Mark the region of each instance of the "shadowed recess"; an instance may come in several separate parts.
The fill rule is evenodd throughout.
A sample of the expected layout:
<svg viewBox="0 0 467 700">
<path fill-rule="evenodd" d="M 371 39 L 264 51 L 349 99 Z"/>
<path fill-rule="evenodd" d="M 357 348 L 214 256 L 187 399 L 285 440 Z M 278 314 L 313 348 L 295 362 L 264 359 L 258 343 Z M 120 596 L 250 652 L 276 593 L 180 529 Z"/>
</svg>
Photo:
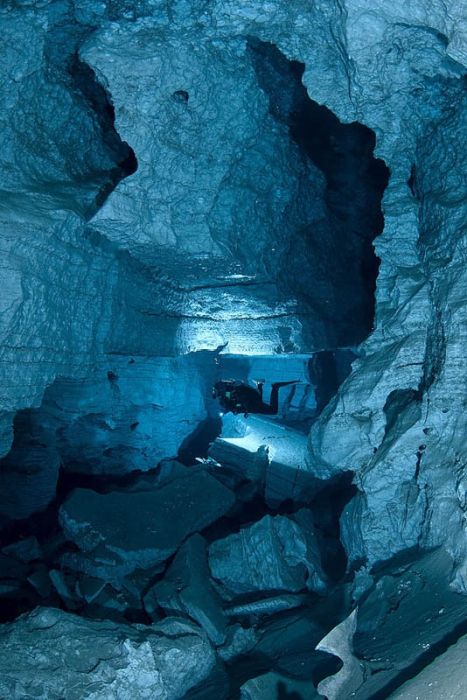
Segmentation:
<svg viewBox="0 0 467 700">
<path fill-rule="evenodd" d="M 250 38 L 249 45 L 252 61 L 261 87 L 269 99 L 269 110 L 274 119 L 286 126 L 305 166 L 319 168 L 325 180 L 324 197 L 325 220 L 302 225 L 292 232 L 289 251 L 279 272 L 280 279 L 306 304 L 319 311 L 320 318 L 330 321 L 335 325 L 338 343 L 342 345 L 361 342 L 372 329 L 374 316 L 376 280 L 380 263 L 371 243 L 383 230 L 384 220 L 381 208 L 381 200 L 389 179 L 389 170 L 383 161 L 374 157 L 375 133 L 360 123 L 343 124 L 329 109 L 311 100 L 302 81 L 305 68 L 304 63 L 288 60 L 273 44 Z"/>
</svg>

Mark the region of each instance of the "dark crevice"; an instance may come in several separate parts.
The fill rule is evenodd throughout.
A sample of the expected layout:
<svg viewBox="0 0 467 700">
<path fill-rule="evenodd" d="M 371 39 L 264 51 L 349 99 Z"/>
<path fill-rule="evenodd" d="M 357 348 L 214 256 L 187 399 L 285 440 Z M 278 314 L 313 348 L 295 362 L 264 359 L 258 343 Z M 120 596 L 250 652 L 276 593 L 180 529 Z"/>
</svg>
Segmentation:
<svg viewBox="0 0 467 700">
<path fill-rule="evenodd" d="M 110 157 L 115 163 L 115 167 L 106 173 L 106 177 L 95 199 L 95 209 L 88 215 L 91 216 L 102 206 L 109 195 L 115 188 L 121 180 L 136 172 L 138 165 L 135 153 L 128 143 L 121 139 L 115 127 L 115 109 L 110 96 L 105 89 L 99 82 L 93 69 L 79 58 L 79 54 L 75 52 L 68 61 L 68 72 L 72 81 L 72 87 L 82 98 L 94 115 L 100 130 L 102 141 L 106 147 Z"/>
<path fill-rule="evenodd" d="M 426 343 L 425 355 L 423 363 L 423 375 L 419 387 L 419 391 L 420 395 L 428 390 L 438 378 L 444 366 L 446 354 L 446 339 L 444 329 L 442 312 L 435 303 L 434 315 L 427 334 Z"/>
<path fill-rule="evenodd" d="M 208 417 L 200 423 L 194 431 L 184 440 L 179 449 L 177 457 L 178 461 L 187 466 L 195 464 L 197 458 L 207 458 L 210 444 L 220 435 L 222 428 L 222 421 L 220 417 Z"/>
<path fill-rule="evenodd" d="M 389 170 L 383 161 L 374 157 L 375 133 L 360 123 L 344 124 L 328 109 L 311 100 L 303 83 L 304 64 L 289 60 L 273 44 L 250 38 L 249 44 L 252 60 L 260 86 L 269 98 L 269 109 L 272 116 L 286 127 L 291 139 L 298 148 L 300 158 L 309 178 L 315 178 L 316 167 L 325 178 L 324 198 L 325 220 L 313 221 L 311 213 L 302 217 L 302 223 L 291 234 L 290 250 L 278 275 L 303 303 L 310 305 L 331 327 L 338 346 L 360 343 L 372 329 L 374 316 L 376 280 L 380 262 L 374 251 L 373 241 L 383 230 L 384 220 L 381 208 L 382 197 L 389 180 Z M 306 199 L 306 180 L 302 200 Z"/>
<path fill-rule="evenodd" d="M 323 568 L 330 580 L 336 583 L 342 580 L 345 575 L 348 561 L 346 553 L 341 541 L 340 532 L 340 519 L 343 509 L 357 493 L 357 488 L 353 483 L 354 472 L 346 472 L 341 476 L 334 478 L 327 483 L 311 504 L 316 531 L 319 535 L 322 557 Z"/>
<path fill-rule="evenodd" d="M 315 394 L 317 406 L 316 410 L 318 415 L 324 408 L 336 394 L 340 386 L 349 375 L 351 371 L 351 364 L 357 357 L 354 352 L 347 350 L 338 350 L 336 351 L 324 351 L 313 354 L 308 362 L 308 373 L 311 381 L 315 388 Z"/>
<path fill-rule="evenodd" d="M 383 410 L 385 414 L 386 420 L 385 432 L 384 436 L 385 438 L 393 432 L 395 427 L 410 407 L 418 405 L 421 399 L 421 393 L 414 389 L 399 389 L 391 391 L 386 400 Z M 412 420 L 412 424 L 416 421 Z"/>
<path fill-rule="evenodd" d="M 417 189 L 416 178 L 416 167 L 414 163 L 411 167 L 410 175 L 407 184 L 410 190 L 413 197 L 417 199 L 418 199 Z"/>
<path fill-rule="evenodd" d="M 189 95 L 188 91 L 184 90 L 176 90 L 172 95 L 172 97 L 175 101 L 183 104 L 183 103 L 187 104 L 189 101 Z"/>
</svg>

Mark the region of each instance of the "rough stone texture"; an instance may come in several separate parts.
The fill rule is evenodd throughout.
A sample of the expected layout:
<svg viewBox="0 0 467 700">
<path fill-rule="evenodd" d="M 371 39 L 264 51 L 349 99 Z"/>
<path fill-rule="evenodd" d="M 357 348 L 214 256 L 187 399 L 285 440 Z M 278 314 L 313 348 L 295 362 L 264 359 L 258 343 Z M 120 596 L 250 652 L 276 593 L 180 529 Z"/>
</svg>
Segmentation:
<svg viewBox="0 0 467 700">
<path fill-rule="evenodd" d="M 212 357 L 196 355 L 182 358 L 146 358 L 138 356 L 109 358 L 83 381 L 57 381 L 46 391 L 41 408 L 34 413 L 33 420 L 40 425 L 51 425 L 56 432 L 56 447 L 65 470 L 77 472 L 120 474 L 137 470 L 145 471 L 155 468 L 163 458 L 176 456 L 180 446 L 206 416 L 210 374 L 214 365 Z"/>
<path fill-rule="evenodd" d="M 121 20 L 102 29 L 83 45 L 80 54 L 110 91 L 116 104 L 116 126 L 123 138 L 130 138 L 139 160 L 139 171 L 117 189 L 93 220 L 92 226 L 140 259 L 147 260 L 176 280 L 167 311 L 179 320 L 177 336 L 179 350 L 212 347 L 228 340 L 230 352 L 255 352 L 288 345 L 291 349 L 303 343 L 300 310 L 295 299 L 287 297 L 277 285 L 276 270 L 287 248 L 291 222 L 302 215 L 297 209 L 308 209 L 309 218 L 318 220 L 324 216 L 321 207 L 323 180 L 317 169 L 310 174 L 283 126 L 278 125 L 269 114 L 267 96 L 260 90 L 244 37 L 216 35 L 197 15 L 200 8 L 192 7 L 193 18 L 178 11 L 183 30 L 162 13 L 158 23 L 146 21 L 131 23 Z M 318 343 L 324 340 L 321 322 L 316 317 L 315 338 Z M 189 94 L 186 101 L 175 99 L 180 89 Z M 306 180 L 309 190 L 304 194 L 302 182 Z"/>
<path fill-rule="evenodd" d="M 316 492 L 319 483 L 312 468 L 307 465 L 306 456 L 307 439 L 304 433 L 283 424 L 279 421 L 267 417 L 251 415 L 247 418 L 228 413 L 222 420 L 222 433 L 212 444 L 209 449 L 209 455 L 220 463 L 234 468 L 238 473 L 259 484 L 269 506 L 276 507 L 287 499 L 306 501 Z"/>
<path fill-rule="evenodd" d="M 213 588 L 210 580 L 207 556 L 207 543 L 200 535 L 194 535 L 181 546 L 162 581 L 149 590 L 144 599 L 145 609 L 151 617 L 155 606 L 163 608 L 168 614 L 187 614 L 201 626 L 213 643 L 217 645 L 222 644 L 226 637 L 227 620 L 223 613 L 221 599 Z"/>
<path fill-rule="evenodd" d="M 408 678 L 430 663 L 465 632 L 465 596 L 452 590 L 449 582 L 452 569 L 452 559 L 441 549 L 416 558 L 407 556 L 408 563 L 397 566 L 389 564 L 381 571 L 379 581 L 359 601 L 356 631 L 353 638 L 353 650 L 365 670 L 365 681 L 354 693 L 355 700 L 363 700 L 375 696 L 389 697 L 391 692 Z"/>
<path fill-rule="evenodd" d="M 207 473 L 199 469 L 192 469 L 159 488 L 141 485 L 140 490 L 129 491 L 115 491 L 102 495 L 88 489 L 76 489 L 60 508 L 60 520 L 66 536 L 77 545 L 86 557 L 77 561 L 77 566 L 82 562 L 84 568 L 89 574 L 99 570 L 99 565 L 108 572 L 108 576 L 118 578 L 139 568 L 145 569 L 157 566 L 173 554 L 187 536 L 206 527 L 227 512 L 234 503 L 233 494 Z"/>
<path fill-rule="evenodd" d="M 209 563 L 212 575 L 216 581 L 220 582 L 228 598 L 241 594 L 275 591 L 286 591 L 297 592 L 307 588 L 314 591 L 323 591 L 325 586 L 320 568 L 319 553 L 316 546 L 313 529 L 310 522 L 308 532 L 304 522 L 299 524 L 283 516 L 266 516 L 255 524 L 242 528 L 239 533 L 214 542 L 209 548 Z"/>
<path fill-rule="evenodd" d="M 316 692 L 316 691 L 309 681 L 295 681 L 287 677 L 274 673 L 269 673 L 247 681 L 241 688 L 240 700 L 264 700 L 266 697 L 269 700 L 281 700 L 286 692 L 290 698 L 301 698 L 301 700 L 318 700 L 320 696 Z"/>
<path fill-rule="evenodd" d="M 111 308 L 107 302 L 118 277 L 115 256 L 93 246 L 84 234 L 83 221 L 95 209 L 94 201 L 101 187 L 109 181 L 109 174 L 116 166 L 115 155 L 102 140 L 97 120 L 83 100 L 63 82 L 64 64 L 79 38 L 79 28 L 67 35 L 54 34 L 53 25 L 62 20 L 60 9 L 50 18 L 42 8 L 14 7 L 8 1 L 0 11 L 3 79 L 0 94 L 3 107 L 1 114 L 2 145 L 0 186 L 1 194 L 0 219 L 2 257 L 0 314 L 1 348 L 0 455 L 6 451 L 11 441 L 11 419 L 16 409 L 39 404 L 43 389 L 58 375 L 83 376 L 105 335 Z M 54 62 L 49 46 L 54 45 L 60 58 L 60 66 Z"/>
<path fill-rule="evenodd" d="M 0 454 L 6 454 L 13 440 L 11 423 L 17 410 L 39 406 L 45 389 L 58 377 L 84 379 L 113 354 L 163 356 L 217 345 L 230 338 L 233 352 L 299 351 L 327 347 L 324 325 L 275 284 L 273 272 L 289 247 L 285 223 L 302 221 L 297 205 L 307 180 L 311 199 L 322 196 L 323 178 L 302 165 L 284 129 L 269 115 L 266 95 L 258 89 L 245 37 L 271 41 L 288 57 L 305 62 L 304 82 L 312 99 L 330 108 L 344 122 L 357 120 L 376 131 L 376 152 L 389 166 L 392 175 L 384 199 L 385 230 L 375 244 L 381 263 L 377 287 L 375 330 L 360 349 L 351 375 L 315 425 L 309 438 L 308 470 L 319 479 L 352 470 L 360 492 L 344 511 L 341 530 L 351 564 L 368 566 L 411 548 L 446 544 L 454 559 L 453 579 L 457 590 L 467 592 L 466 493 L 464 421 L 466 387 L 465 346 L 465 233 L 462 229 L 466 140 L 461 77 L 467 60 L 464 8 L 457 0 L 380 1 L 352 0 L 306 2 L 216 0 L 212 3 L 156 0 L 90 2 L 7 2 L 0 9 L 2 52 L 1 172 L 0 429 Z M 102 123 L 65 68 L 75 52 L 94 69 L 114 104 L 117 132 L 134 147 L 140 168 L 113 190 L 119 155 L 102 132 Z M 322 202 L 306 209 L 312 224 L 321 220 Z"/>
<path fill-rule="evenodd" d="M 179 700 L 193 687 L 206 680 L 215 667 L 215 655 L 209 643 L 199 628 L 186 621 L 169 618 L 151 627 L 120 625 L 109 622 L 89 621 L 55 609 L 39 608 L 14 623 L 5 625 L 0 630 L 0 695 L 11 700 L 25 700 L 32 697 L 42 700 L 58 700 L 65 697 L 70 700 L 101 700 L 105 698 L 145 700 Z"/>
<path fill-rule="evenodd" d="M 353 638 L 357 625 L 357 608 L 347 618 L 324 637 L 316 647 L 318 651 L 323 651 L 338 657 L 343 663 L 342 668 L 334 675 L 321 681 L 317 687 L 318 693 L 330 700 L 345 700 L 353 695 L 356 690 L 362 685 L 364 678 L 363 668 L 353 653 Z"/>
<path fill-rule="evenodd" d="M 340 22 L 345 31 L 349 93 L 345 97 L 321 84 L 314 86 L 310 69 L 306 84 L 343 118 L 359 118 L 377 131 L 377 151 L 391 168 L 391 179 L 384 199 L 385 231 L 375 244 L 382 261 L 378 280 L 376 328 L 362 349 L 352 374 L 311 431 L 309 460 L 318 474 L 328 476 L 341 470 L 355 471 L 359 494 L 343 514 L 346 550 L 352 560 L 365 558 L 371 564 L 417 544 L 432 546 L 446 541 L 458 564 L 455 579 L 458 589 L 465 589 L 465 538 L 462 495 L 464 448 L 459 422 L 465 390 L 465 317 L 465 244 L 461 229 L 464 163 L 465 119 L 460 78 L 465 52 L 463 47 L 461 14 L 456 3 L 377 4 L 370 9 L 362 3 L 351 2 Z"/>
<path fill-rule="evenodd" d="M 230 351 L 248 353 L 307 350 L 333 344 L 332 314 L 324 315 L 313 306 L 313 284 L 308 285 L 312 301 L 305 305 L 291 294 L 283 261 L 299 266 L 300 260 L 287 258 L 291 233 L 302 225 L 327 229 L 323 174 L 300 154 L 286 127 L 270 114 L 268 95 L 260 88 L 245 36 L 276 42 L 285 55 L 311 63 L 326 84 L 336 66 L 340 78 L 346 73 L 334 57 L 341 53 L 341 7 L 311 8 L 300 2 L 286 8 L 280 2 L 252 3 L 240 10 L 235 4 L 138 1 L 16 3 L 8 0 L 1 11 L 4 82 L 2 86 L 2 180 L 1 236 L 3 249 L 1 320 L 3 337 L 0 415 L 1 450 L 6 453 L 12 441 L 11 421 L 16 410 L 39 405 L 44 390 L 57 377 L 85 377 L 107 353 L 170 355 L 230 342 Z M 122 167 L 128 148 L 125 138 L 135 151 L 138 169 L 122 181 Z M 332 76 L 328 82 L 345 94 L 345 88 Z M 319 40 L 311 47 L 309 27 Z"/>
<path fill-rule="evenodd" d="M 467 652 L 467 637 L 465 636 L 436 659 L 414 678 L 406 682 L 399 689 L 389 696 L 389 700 L 418 700 L 422 698 L 428 700 L 457 700 L 467 696 L 467 680 L 464 669 L 465 660 Z"/>
</svg>

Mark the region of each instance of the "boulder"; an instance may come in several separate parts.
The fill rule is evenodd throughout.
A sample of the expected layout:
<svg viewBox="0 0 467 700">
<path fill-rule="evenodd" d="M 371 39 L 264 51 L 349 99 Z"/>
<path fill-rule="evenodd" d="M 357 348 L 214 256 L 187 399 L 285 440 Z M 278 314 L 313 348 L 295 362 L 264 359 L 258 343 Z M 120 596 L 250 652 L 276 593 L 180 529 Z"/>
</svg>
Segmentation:
<svg viewBox="0 0 467 700">
<path fill-rule="evenodd" d="M 196 533 L 181 547 L 163 580 L 150 589 L 144 599 L 146 612 L 152 617 L 158 605 L 168 613 L 188 615 L 202 627 L 213 643 L 221 644 L 225 641 L 226 635 L 227 622 L 222 609 L 222 602 L 219 596 L 212 586 L 209 576 L 206 540 Z"/>
<path fill-rule="evenodd" d="M 305 434 L 288 426 L 283 425 L 273 418 L 255 415 L 246 417 L 227 414 L 223 419 L 223 428 L 221 436 L 214 441 L 209 450 L 209 454 L 214 460 L 235 470 L 242 476 L 252 481 L 260 483 L 264 492 L 264 498 L 270 507 L 276 507 L 287 499 L 300 500 L 308 500 L 319 490 L 319 481 L 307 465 L 307 439 Z"/>
<path fill-rule="evenodd" d="M 318 684 L 318 691 L 329 700 L 345 700 L 355 694 L 356 690 L 361 686 L 364 680 L 364 667 L 354 655 L 353 650 L 353 638 L 357 625 L 357 607 L 346 619 L 330 631 L 317 645 L 316 649 L 330 654 L 340 659 L 343 664 L 342 668 L 335 674 L 324 679 Z"/>
<path fill-rule="evenodd" d="M 252 525 L 242 528 L 238 534 L 234 534 L 212 543 L 209 549 L 209 563 L 212 575 L 221 586 L 224 595 L 228 600 L 238 595 L 275 591 L 298 592 L 308 589 L 317 592 L 325 590 L 325 583 L 321 570 L 318 552 L 309 515 L 306 529 L 300 526 L 306 522 L 306 513 L 302 512 L 300 516 L 301 523 L 296 522 L 291 518 L 280 515 L 274 516 L 267 515 Z"/>
<path fill-rule="evenodd" d="M 88 559 L 89 566 L 86 572 L 92 576 L 92 562 L 95 557 L 97 569 L 101 565 L 103 577 L 111 570 L 114 577 L 124 576 L 138 569 L 147 569 L 159 565 L 174 553 L 187 536 L 204 528 L 226 513 L 234 503 L 234 495 L 213 477 L 201 469 L 187 469 L 185 476 L 173 480 L 159 488 L 154 488 L 143 491 L 116 491 L 106 494 L 100 494 L 88 489 L 76 489 L 65 502 L 60 510 L 60 521 L 68 539 L 75 543 Z"/>
<path fill-rule="evenodd" d="M 178 700 L 203 681 L 207 682 L 216 668 L 216 656 L 203 632 L 191 622 L 171 618 L 151 627 L 119 624 L 107 621 L 91 621 L 57 609 L 39 608 L 0 628 L 0 697 L 21 700 L 33 697 L 37 700 L 101 700 L 105 698 L 120 700 L 163 700 Z"/>
</svg>

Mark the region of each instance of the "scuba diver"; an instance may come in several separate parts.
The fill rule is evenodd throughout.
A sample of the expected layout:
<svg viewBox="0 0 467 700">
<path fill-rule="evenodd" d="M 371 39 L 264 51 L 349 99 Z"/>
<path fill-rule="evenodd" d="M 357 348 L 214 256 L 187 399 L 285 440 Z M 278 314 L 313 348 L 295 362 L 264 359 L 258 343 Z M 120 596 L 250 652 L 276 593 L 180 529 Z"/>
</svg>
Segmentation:
<svg viewBox="0 0 467 700">
<path fill-rule="evenodd" d="M 263 402 L 263 386 L 266 380 L 256 381 L 256 388 L 250 386 L 240 381 L 230 379 L 218 381 L 214 386 L 212 394 L 213 398 L 217 398 L 226 412 L 231 412 L 235 414 L 243 413 L 246 418 L 249 413 L 257 414 L 274 415 L 278 414 L 278 409 L 279 399 L 278 394 L 281 387 L 297 383 L 301 380 L 272 383 L 270 404 Z"/>
</svg>

